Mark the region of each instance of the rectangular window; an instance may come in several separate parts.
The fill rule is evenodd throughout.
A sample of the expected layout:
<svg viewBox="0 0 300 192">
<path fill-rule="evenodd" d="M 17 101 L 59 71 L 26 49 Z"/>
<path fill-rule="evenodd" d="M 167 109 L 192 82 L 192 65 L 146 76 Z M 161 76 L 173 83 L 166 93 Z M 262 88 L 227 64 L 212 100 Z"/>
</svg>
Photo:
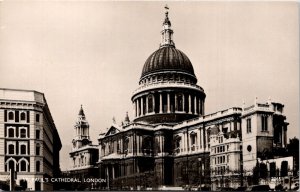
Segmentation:
<svg viewBox="0 0 300 192">
<path fill-rule="evenodd" d="M 268 117 L 263 115 L 264 116 L 260 116 L 262 117 L 261 120 L 262 131 L 267 131 L 268 129 Z"/>
<path fill-rule="evenodd" d="M 40 146 L 36 146 L 36 155 L 40 155 Z"/>
<path fill-rule="evenodd" d="M 20 153 L 21 155 L 25 155 L 26 153 L 26 145 L 21 145 L 20 149 L 21 147 L 20 151 L 21 149 Z"/>
<path fill-rule="evenodd" d="M 246 123 L 247 129 L 247 133 L 251 133 L 251 118 L 250 118 L 246 120 L 247 122 Z"/>
<path fill-rule="evenodd" d="M 40 122 L 40 115 L 38 114 L 36 114 L 36 122 Z"/>
<path fill-rule="evenodd" d="M 36 130 L 36 139 L 40 139 L 40 130 Z"/>
<path fill-rule="evenodd" d="M 22 128 L 24 129 L 20 129 L 20 138 L 26 138 L 26 129 Z"/>
<path fill-rule="evenodd" d="M 15 152 L 14 148 L 15 148 L 13 144 L 10 144 L 8 147 L 9 153 L 7 154 L 14 154 L 14 150 Z"/>
</svg>

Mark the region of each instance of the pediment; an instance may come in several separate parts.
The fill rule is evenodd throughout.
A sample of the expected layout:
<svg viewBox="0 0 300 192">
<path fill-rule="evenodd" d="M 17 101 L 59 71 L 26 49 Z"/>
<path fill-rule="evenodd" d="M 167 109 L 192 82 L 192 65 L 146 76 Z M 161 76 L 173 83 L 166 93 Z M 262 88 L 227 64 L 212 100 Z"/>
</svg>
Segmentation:
<svg viewBox="0 0 300 192">
<path fill-rule="evenodd" d="M 111 126 L 105 135 L 106 136 L 113 135 L 120 132 L 121 131 L 117 128 L 113 126 Z"/>
</svg>

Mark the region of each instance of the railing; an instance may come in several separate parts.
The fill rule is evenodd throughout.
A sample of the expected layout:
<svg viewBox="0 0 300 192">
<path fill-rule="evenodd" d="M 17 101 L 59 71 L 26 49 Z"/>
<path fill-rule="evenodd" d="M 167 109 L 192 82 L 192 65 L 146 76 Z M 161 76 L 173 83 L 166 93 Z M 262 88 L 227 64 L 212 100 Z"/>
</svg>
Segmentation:
<svg viewBox="0 0 300 192">
<path fill-rule="evenodd" d="M 262 104 L 258 103 L 253 105 L 252 105 L 248 107 L 244 108 L 244 111 L 248 111 L 259 110 L 270 111 L 270 105 L 268 104 Z"/>
<path fill-rule="evenodd" d="M 215 118 L 213 117 L 229 114 L 235 112 L 242 112 L 242 109 L 237 107 L 232 107 L 234 108 L 231 108 L 224 110 L 213 113 L 203 116 L 203 119 L 211 118 Z"/>
<path fill-rule="evenodd" d="M 155 83 L 144 85 L 143 85 L 134 91 L 133 94 L 135 94 L 141 91 L 142 90 L 146 90 L 155 88 L 172 87 L 182 87 L 182 86 L 191 88 L 195 89 L 200 90 L 203 92 L 204 92 L 203 88 L 195 84 L 186 83 L 182 82 L 157 82 L 159 83 Z"/>
</svg>

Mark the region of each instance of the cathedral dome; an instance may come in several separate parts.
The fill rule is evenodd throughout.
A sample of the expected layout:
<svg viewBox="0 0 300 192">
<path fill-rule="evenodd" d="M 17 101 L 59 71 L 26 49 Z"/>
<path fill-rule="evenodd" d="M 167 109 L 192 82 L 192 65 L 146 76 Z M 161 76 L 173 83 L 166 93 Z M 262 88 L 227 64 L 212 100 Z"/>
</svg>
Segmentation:
<svg viewBox="0 0 300 192">
<path fill-rule="evenodd" d="M 177 49 L 172 45 L 168 45 L 170 46 L 163 46 L 149 56 L 144 65 L 142 72 L 141 79 L 148 75 L 153 73 L 160 72 L 169 71 L 186 73 L 191 76 L 195 77 L 194 70 L 192 64 L 187 56 L 181 51 Z"/>
</svg>

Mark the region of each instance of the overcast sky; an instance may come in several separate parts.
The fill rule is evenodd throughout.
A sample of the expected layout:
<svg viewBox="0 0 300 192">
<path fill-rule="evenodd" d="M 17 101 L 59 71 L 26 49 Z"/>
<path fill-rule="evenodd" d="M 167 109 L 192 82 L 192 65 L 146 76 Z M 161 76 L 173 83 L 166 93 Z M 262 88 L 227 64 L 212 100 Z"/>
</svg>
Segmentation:
<svg viewBox="0 0 300 192">
<path fill-rule="evenodd" d="M 111 125 L 113 116 L 119 124 L 124 118 L 127 110 L 132 120 L 132 105 L 130 99 L 133 91 L 137 88 L 143 65 L 149 55 L 159 48 L 165 2 L 105 2 L 95 1 L 87 2 L 79 1 L 57 2 L 37 1 L 7 2 L 0 2 L 0 87 L 35 90 L 45 93 L 46 98 L 63 144 L 61 155 L 61 168 L 66 170 L 72 138 L 75 134 L 74 126 L 81 103 L 90 124 L 90 132 L 93 143 L 97 144 L 97 135 Z M 167 2 L 170 8 L 169 15 L 174 32 L 174 40 L 176 47 L 185 53 L 193 64 L 198 83 L 204 89 L 207 96 L 205 106 L 207 114 L 235 106 L 241 107 L 244 100 L 247 106 L 252 105 L 256 96 L 259 102 L 265 103 L 270 96 L 272 101 L 281 102 L 285 105 L 285 113 L 290 124 L 288 128 L 288 137 L 299 136 L 299 36 L 298 6 L 296 2 L 178 2 Z"/>
</svg>

